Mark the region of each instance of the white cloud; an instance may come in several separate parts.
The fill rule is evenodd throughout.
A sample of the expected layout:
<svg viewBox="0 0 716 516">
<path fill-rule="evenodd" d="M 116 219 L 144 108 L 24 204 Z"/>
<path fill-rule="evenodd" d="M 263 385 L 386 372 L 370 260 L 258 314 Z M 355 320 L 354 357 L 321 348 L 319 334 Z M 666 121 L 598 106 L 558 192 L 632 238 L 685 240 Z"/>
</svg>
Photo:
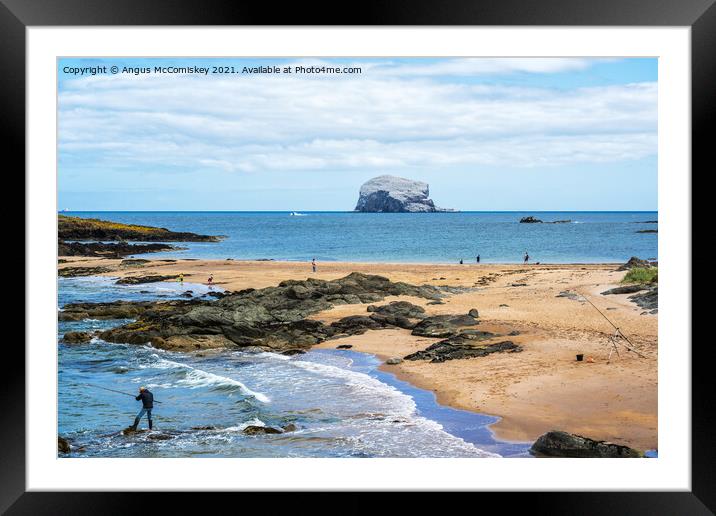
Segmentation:
<svg viewBox="0 0 716 516">
<path fill-rule="evenodd" d="M 489 85 L 435 80 L 437 76 L 517 71 L 546 72 L 581 69 L 587 60 L 573 59 L 470 60 L 462 59 L 421 66 L 401 65 L 358 76 L 246 76 L 216 77 L 178 76 L 100 76 L 68 81 L 60 96 L 60 155 L 65 163 L 81 160 L 108 167 L 155 165 L 256 173 L 266 170 L 375 170 L 462 165 L 529 166 L 593 162 L 604 163 L 641 158 L 656 154 L 657 83 L 645 83 L 566 90 Z"/>
</svg>

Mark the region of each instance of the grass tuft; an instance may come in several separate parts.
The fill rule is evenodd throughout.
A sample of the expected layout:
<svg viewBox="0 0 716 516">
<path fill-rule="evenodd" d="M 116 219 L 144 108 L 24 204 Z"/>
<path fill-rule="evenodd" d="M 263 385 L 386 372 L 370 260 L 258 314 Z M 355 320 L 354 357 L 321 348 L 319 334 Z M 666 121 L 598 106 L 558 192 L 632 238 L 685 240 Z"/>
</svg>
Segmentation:
<svg viewBox="0 0 716 516">
<path fill-rule="evenodd" d="M 650 267 L 648 268 L 634 268 L 630 269 L 622 280 L 622 283 L 641 284 L 654 284 L 658 283 L 658 267 Z"/>
</svg>

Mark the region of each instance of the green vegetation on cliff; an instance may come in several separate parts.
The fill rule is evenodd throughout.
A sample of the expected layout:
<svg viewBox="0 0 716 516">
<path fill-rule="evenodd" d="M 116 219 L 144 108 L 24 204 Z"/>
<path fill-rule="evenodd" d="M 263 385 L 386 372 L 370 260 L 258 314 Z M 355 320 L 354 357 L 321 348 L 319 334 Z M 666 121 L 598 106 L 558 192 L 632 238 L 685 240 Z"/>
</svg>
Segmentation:
<svg viewBox="0 0 716 516">
<path fill-rule="evenodd" d="M 163 228 L 120 223 L 116 222 L 62 215 L 58 215 L 58 236 L 60 240 L 90 240 L 113 241 L 175 241 L 214 242 L 219 240 L 218 236 L 203 235 L 187 232 L 176 232 Z"/>
</svg>

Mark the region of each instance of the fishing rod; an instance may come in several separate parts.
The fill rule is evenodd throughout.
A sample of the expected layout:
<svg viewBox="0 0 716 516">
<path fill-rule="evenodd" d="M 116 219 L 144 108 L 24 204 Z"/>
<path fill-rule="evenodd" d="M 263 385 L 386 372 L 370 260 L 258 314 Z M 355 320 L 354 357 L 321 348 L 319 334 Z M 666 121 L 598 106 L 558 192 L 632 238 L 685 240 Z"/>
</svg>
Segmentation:
<svg viewBox="0 0 716 516">
<path fill-rule="evenodd" d="M 117 393 L 122 394 L 136 398 L 136 396 L 132 394 L 101 386 L 93 384 L 87 384 L 87 386 L 93 387 Z M 155 403 L 161 403 L 160 401 L 154 400 Z"/>
<path fill-rule="evenodd" d="M 577 291 L 577 293 L 595 309 L 612 326 L 615 330 L 615 334 L 617 334 L 626 341 L 630 345 L 626 346 L 628 350 L 633 352 L 643 358 L 647 357 L 635 349 L 633 344 L 628 338 L 600 309 L 588 298 L 582 293 Z"/>
</svg>

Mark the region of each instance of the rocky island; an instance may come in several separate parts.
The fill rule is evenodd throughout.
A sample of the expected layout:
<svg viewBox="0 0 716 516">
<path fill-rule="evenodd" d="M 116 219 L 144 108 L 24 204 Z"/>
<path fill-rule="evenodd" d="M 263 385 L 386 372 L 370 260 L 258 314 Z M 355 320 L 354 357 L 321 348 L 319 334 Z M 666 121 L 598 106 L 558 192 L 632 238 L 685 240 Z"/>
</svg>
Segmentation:
<svg viewBox="0 0 716 516">
<path fill-rule="evenodd" d="M 163 228 L 120 223 L 89 218 L 74 217 L 60 214 L 58 218 L 58 256 L 77 256 L 110 257 L 117 258 L 139 253 L 159 252 L 178 249 L 177 247 L 164 243 L 152 243 L 130 244 L 126 241 L 149 242 L 218 242 L 220 237 L 208 235 L 202 235 L 189 232 L 176 232 Z"/>
<path fill-rule="evenodd" d="M 436 207 L 433 200 L 429 199 L 429 187 L 427 183 L 389 175 L 383 175 L 371 179 L 363 184 L 360 189 L 359 198 L 355 210 L 359 212 L 388 213 L 450 212 L 455 210 Z"/>
</svg>

